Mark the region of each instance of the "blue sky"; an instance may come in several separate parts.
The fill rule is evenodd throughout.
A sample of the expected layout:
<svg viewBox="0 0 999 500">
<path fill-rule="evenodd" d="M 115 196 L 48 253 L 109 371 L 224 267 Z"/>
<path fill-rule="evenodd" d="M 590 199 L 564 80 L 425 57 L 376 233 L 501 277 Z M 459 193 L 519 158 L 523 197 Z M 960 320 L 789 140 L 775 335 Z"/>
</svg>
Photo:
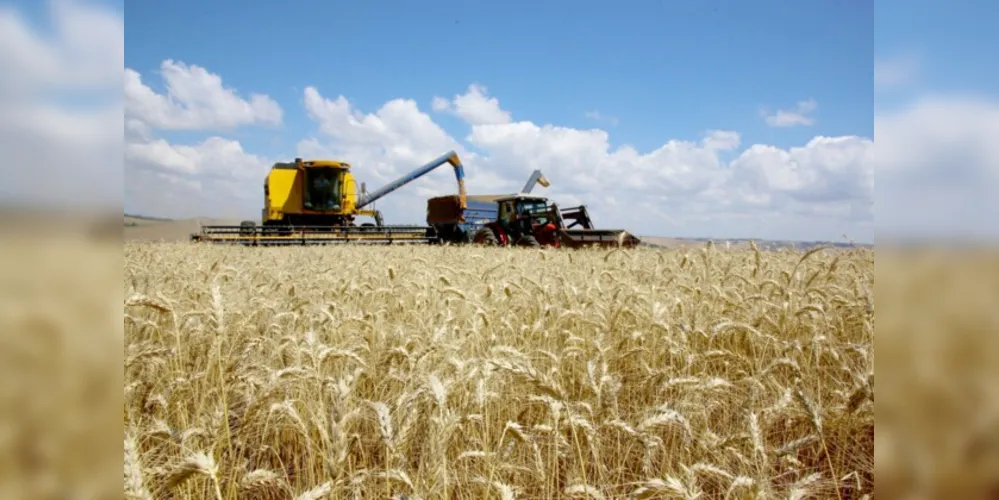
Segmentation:
<svg viewBox="0 0 999 500">
<path fill-rule="evenodd" d="M 561 2 L 361 2 L 299 1 L 283 3 L 258 0 L 209 2 L 179 0 L 168 2 L 134 2 L 125 10 L 126 66 L 142 73 L 150 88 L 162 90 L 154 76 L 162 60 L 169 58 L 206 67 L 242 93 L 263 92 L 277 100 L 285 110 L 285 122 L 279 131 L 239 131 L 236 136 L 254 140 L 251 150 L 266 154 L 288 154 L 298 139 L 313 129 L 300 104 L 305 85 L 316 85 L 325 96 L 344 95 L 367 113 L 394 97 L 413 98 L 427 110 L 434 95 L 453 96 L 474 82 L 486 85 L 515 119 L 577 127 L 603 126 L 610 132 L 612 145 L 630 144 L 645 152 L 671 138 L 697 140 L 705 129 L 720 128 L 741 131 L 745 143 L 763 142 L 783 146 L 802 143 L 814 135 L 873 135 L 872 2 L 682 2 L 632 1 L 624 8 L 597 1 L 574 2 L 572 8 Z M 786 108 L 811 97 L 818 102 L 815 128 L 771 130 L 759 117 L 759 107 Z M 460 120 L 444 117 L 437 122 L 457 138 L 466 133 Z M 616 126 L 586 118 L 587 111 L 617 118 Z"/>
<path fill-rule="evenodd" d="M 999 42 L 999 33 L 995 29 L 995 22 L 999 17 L 999 4 L 985 0 L 959 0 L 952 2 L 921 0 L 910 1 L 894 0 L 879 0 L 874 7 L 874 57 L 881 59 L 914 58 L 919 60 L 922 68 L 918 75 L 918 84 L 876 96 L 878 108 L 897 106 L 918 95 L 926 93 L 955 93 L 994 96 L 999 93 L 999 66 L 994 63 Z"/>
<path fill-rule="evenodd" d="M 541 4 L 372 3 L 225 1 L 134 2 L 125 10 L 123 0 L 19 0 L 0 7 L 0 105 L 17 123 L 0 119 L 0 146 L 11 164 L 39 164 L 38 174 L 8 179 L 0 192 L 7 199 L 74 197 L 114 185 L 106 179 L 123 174 L 125 210 L 171 217 L 208 216 L 247 219 L 259 217 L 262 181 L 271 163 L 297 155 L 349 159 L 368 184 L 385 182 L 454 147 L 462 151 L 471 192 L 505 192 L 519 188 L 532 170 L 540 167 L 553 184 L 545 192 L 562 204 L 586 203 L 601 227 L 623 227 L 643 235 L 825 239 L 873 240 L 875 231 L 910 225 L 913 231 L 995 231 L 999 127 L 999 75 L 991 57 L 999 41 L 989 22 L 999 16 L 999 4 L 984 1 L 628 2 L 626 9 L 586 2 Z M 453 178 L 442 168 L 378 202 L 388 221 L 417 224 L 427 197 L 453 191 Z M 782 112 L 783 127 L 764 117 L 762 109 Z M 801 116 L 786 112 L 806 101 L 815 104 Z M 875 172 L 877 176 L 878 224 L 874 224 Z M 58 95 L 38 93 L 42 86 L 66 91 Z M 124 146 L 123 170 L 115 171 Z M 167 75 L 175 88 L 163 88 Z"/>
</svg>

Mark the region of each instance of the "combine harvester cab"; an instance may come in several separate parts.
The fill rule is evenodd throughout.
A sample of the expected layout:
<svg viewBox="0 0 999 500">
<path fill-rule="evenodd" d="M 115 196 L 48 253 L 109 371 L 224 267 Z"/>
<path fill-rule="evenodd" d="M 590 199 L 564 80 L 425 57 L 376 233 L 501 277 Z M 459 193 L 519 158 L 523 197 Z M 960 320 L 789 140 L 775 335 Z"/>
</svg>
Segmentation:
<svg viewBox="0 0 999 500">
<path fill-rule="evenodd" d="M 426 226 L 384 225 L 380 211 L 365 209 L 378 200 L 444 164 L 450 164 L 454 170 L 459 192 L 456 198 L 461 208 L 465 208 L 464 166 L 455 152 L 450 151 L 371 193 L 367 193 L 364 184 L 359 191 L 350 165 L 344 162 L 323 160 L 305 161 L 297 157 L 293 163 L 274 163 L 266 178 L 263 186 L 264 202 L 260 226 L 253 221 L 244 221 L 238 226 L 203 226 L 200 232 L 192 235 L 192 241 L 228 244 L 257 245 L 297 245 L 355 243 L 385 244 L 402 243 L 431 243 L 436 237 Z M 374 217 L 374 223 L 368 222 L 357 226 L 355 219 L 360 216 Z"/>
</svg>

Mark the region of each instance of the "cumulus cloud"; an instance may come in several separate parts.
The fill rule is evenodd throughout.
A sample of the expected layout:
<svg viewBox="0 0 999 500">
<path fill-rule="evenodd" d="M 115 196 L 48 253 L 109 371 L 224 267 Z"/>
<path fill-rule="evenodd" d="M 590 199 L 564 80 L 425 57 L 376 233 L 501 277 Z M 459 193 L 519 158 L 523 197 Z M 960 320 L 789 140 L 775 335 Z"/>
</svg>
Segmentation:
<svg viewBox="0 0 999 500">
<path fill-rule="evenodd" d="M 912 83 L 918 77 L 920 66 L 920 62 L 918 58 L 913 55 L 906 55 L 893 58 L 876 58 L 874 64 L 874 83 L 875 87 L 881 89 L 898 87 Z"/>
<path fill-rule="evenodd" d="M 238 128 L 252 126 L 271 127 L 282 123 L 284 109 L 268 95 L 252 93 L 248 99 L 241 96 L 239 91 L 225 84 L 221 76 L 197 65 L 173 60 L 161 62 L 159 73 L 166 93 L 158 93 L 143 82 L 143 75 L 131 68 L 126 68 L 124 78 L 124 151 L 126 185 L 123 193 L 125 206 L 131 211 L 173 217 L 208 216 L 230 218 L 256 218 L 261 206 L 263 180 L 273 160 L 248 152 L 239 141 L 213 135 L 191 144 L 172 143 L 159 135 L 162 131 L 213 132 L 231 132 Z"/>
<path fill-rule="evenodd" d="M 103 6 L 95 6 L 84 1 L 51 1 L 47 6 L 51 34 L 45 37 L 33 29 L 17 9 L 10 5 L 0 5 L 0 68 L 4 77 L 0 81 L 0 94 L 10 98 L 15 90 L 22 96 L 40 97 L 43 92 L 54 90 L 107 90 L 110 85 L 116 85 L 124 63 L 124 37 L 122 16 Z"/>
<path fill-rule="evenodd" d="M 609 116 L 595 110 L 590 110 L 592 111 L 588 111 L 583 115 L 587 118 L 594 121 L 607 123 L 610 125 L 615 126 L 619 124 L 619 119 L 613 116 Z"/>
<path fill-rule="evenodd" d="M 794 148 L 745 143 L 737 130 L 707 130 L 691 140 L 669 139 L 647 152 L 628 146 L 612 146 L 607 132 L 519 120 L 481 86 L 473 84 L 462 95 L 437 99 L 426 112 L 412 99 L 394 99 L 373 110 L 360 110 L 344 96 L 328 97 L 317 87 L 304 87 L 302 104 L 317 128 L 297 144 L 296 156 L 342 158 L 354 164 L 359 178 L 373 189 L 453 148 L 466 162 L 469 189 L 474 193 L 515 192 L 534 169 L 541 169 L 553 185 L 536 189 L 565 204 L 587 203 L 599 226 L 628 228 L 639 234 L 824 239 L 844 234 L 862 240 L 874 238 L 874 178 L 878 175 L 879 228 L 946 234 L 996 234 L 999 151 L 999 101 L 928 96 L 913 105 L 876 118 L 877 148 L 868 137 L 817 137 Z M 0 87 L 0 144 L 9 170 L 1 190 L 6 199 L 81 199 L 104 188 L 105 199 L 120 198 L 121 160 L 125 159 L 125 197 L 130 207 L 156 215 L 258 217 L 264 176 L 274 158 L 261 157 L 224 133 L 238 127 L 279 125 L 283 111 L 272 99 L 226 86 L 221 76 L 190 61 L 165 61 L 160 68 L 165 90 L 161 95 L 145 83 L 151 76 L 114 67 L 123 52 L 121 13 L 80 3 L 54 3 L 52 36 L 42 36 L 9 8 L 0 9 L 0 69 L 5 76 Z M 378 202 L 389 222 L 422 223 L 425 197 L 455 192 L 453 173 L 445 166 Z M 433 111 L 452 113 L 464 119 L 466 132 L 456 137 L 433 120 Z M 204 137 L 187 144 L 170 143 L 163 130 L 204 131 Z M 90 92 L 86 106 L 58 105 L 60 92 Z M 127 90 L 123 103 L 113 93 L 123 76 Z M 807 103 L 793 111 L 803 115 L 815 108 Z"/>
<path fill-rule="evenodd" d="M 218 137 L 210 137 L 195 145 L 175 145 L 162 139 L 130 142 L 125 146 L 125 159 L 128 166 L 128 182 L 125 190 L 126 204 L 144 213 L 177 217 L 209 216 L 231 218 L 246 218 L 254 206 L 259 214 L 263 181 L 271 161 L 245 151 L 239 142 Z"/>
<path fill-rule="evenodd" d="M 171 60 L 162 61 L 160 71 L 167 91 L 165 95 L 157 93 L 143 83 L 141 75 L 132 69 L 125 69 L 124 91 L 126 112 L 129 116 L 149 126 L 164 130 L 230 130 L 239 126 L 255 124 L 277 125 L 281 123 L 283 112 L 278 103 L 266 95 L 252 94 L 249 100 L 240 97 L 236 91 L 223 85 L 221 77 L 201 67 Z"/>
<path fill-rule="evenodd" d="M 473 83 L 467 89 L 467 93 L 454 96 L 452 101 L 439 96 L 434 98 L 432 104 L 433 111 L 444 112 L 449 112 L 458 116 L 471 125 L 498 124 L 510 123 L 511 118 L 510 113 L 501 109 L 498 99 L 488 96 L 488 90 L 485 86 Z"/>
<path fill-rule="evenodd" d="M 732 150 L 738 147 L 741 142 L 740 134 L 734 131 L 716 130 L 710 130 L 706 135 L 702 141 L 704 148 L 722 151 Z"/>
<path fill-rule="evenodd" d="M 995 196 L 999 191 L 999 101 L 978 97 L 925 95 L 906 108 L 888 113 L 879 113 L 875 118 L 875 132 L 879 143 L 873 154 L 872 163 L 876 165 L 879 203 L 878 228 L 883 235 L 986 239 L 999 239 L 999 199 Z"/>
<path fill-rule="evenodd" d="M 360 176 L 386 182 L 451 148 L 465 159 L 472 193 L 515 192 L 534 169 L 541 169 L 553 184 L 545 192 L 564 204 L 587 203 L 600 225 L 623 227 L 645 234 L 691 234 L 751 232 L 764 237 L 787 236 L 790 232 L 805 237 L 837 237 L 846 231 L 864 239 L 869 233 L 873 202 L 873 168 L 868 159 L 874 141 L 860 137 L 816 138 L 802 147 L 786 149 L 751 144 L 729 162 L 720 155 L 739 151 L 742 136 L 736 131 L 708 130 L 697 141 L 669 140 L 653 151 L 641 152 L 629 146 L 611 147 L 608 132 L 598 129 L 579 129 L 517 120 L 492 97 L 489 114 L 503 120 L 468 119 L 469 133 L 460 141 L 450 136 L 412 101 L 394 99 L 371 114 L 356 110 L 344 96 L 325 98 L 314 88 L 306 89 L 305 106 L 317 124 L 317 135 L 300 142 L 299 155 L 320 155 L 352 158 Z M 419 223 L 422 211 L 414 214 L 413 206 L 423 208 L 424 197 L 455 192 L 452 174 L 443 168 L 384 199 L 382 209 L 388 218 L 406 217 L 406 222 Z M 456 111 L 460 96 L 450 101 L 439 99 L 433 109 Z"/>
<path fill-rule="evenodd" d="M 232 218 L 247 218 L 255 204 L 259 213 L 262 194 L 262 181 L 272 161 L 246 151 L 240 142 L 217 136 L 210 136 L 194 144 L 176 144 L 156 135 L 162 130 L 179 130 L 208 132 L 255 125 L 275 125 L 280 123 L 282 115 L 281 107 L 267 95 L 253 94 L 249 101 L 242 99 L 236 91 L 224 85 L 221 77 L 197 66 L 168 60 L 161 65 L 167 95 L 158 94 L 142 83 L 140 75 L 134 70 L 126 69 L 125 92 L 125 135 L 124 156 L 127 184 L 124 190 L 125 204 L 132 211 L 175 217 L 210 216 Z"/>
<path fill-rule="evenodd" d="M 4 182 L 0 183 L 0 197 L 5 204 L 59 207 L 86 205 L 113 206 L 121 200 L 122 106 L 118 93 L 124 57 L 123 23 L 121 14 L 104 7 L 81 2 L 57 1 L 47 5 L 49 26 L 45 34 L 33 28 L 21 14 L 9 4 L 0 6 L 0 103 L 0 152 L 3 156 Z"/>
<path fill-rule="evenodd" d="M 808 126 L 814 124 L 815 121 L 813 117 L 809 116 L 817 107 L 817 102 L 813 99 L 798 101 L 794 107 L 790 109 L 784 109 L 771 113 L 764 109 L 761 111 L 761 115 L 769 126 L 774 127 Z"/>
</svg>

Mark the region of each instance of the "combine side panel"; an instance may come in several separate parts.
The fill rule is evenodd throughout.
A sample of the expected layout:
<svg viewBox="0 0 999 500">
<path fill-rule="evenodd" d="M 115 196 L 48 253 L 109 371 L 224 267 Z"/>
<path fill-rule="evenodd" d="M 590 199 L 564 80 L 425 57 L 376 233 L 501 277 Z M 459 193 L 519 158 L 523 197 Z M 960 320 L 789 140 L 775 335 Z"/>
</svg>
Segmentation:
<svg viewBox="0 0 999 500">
<path fill-rule="evenodd" d="M 343 183 L 341 186 L 341 190 L 344 201 L 342 207 L 343 212 L 350 213 L 357 211 L 356 202 L 359 198 L 359 189 L 358 184 L 351 172 L 345 172 L 343 176 Z"/>
<path fill-rule="evenodd" d="M 267 194 L 271 211 L 268 215 L 268 219 L 279 221 L 284 213 L 300 213 L 303 201 L 301 196 L 302 188 L 302 176 L 294 163 L 281 163 L 270 171 L 267 178 L 268 187 Z"/>
</svg>

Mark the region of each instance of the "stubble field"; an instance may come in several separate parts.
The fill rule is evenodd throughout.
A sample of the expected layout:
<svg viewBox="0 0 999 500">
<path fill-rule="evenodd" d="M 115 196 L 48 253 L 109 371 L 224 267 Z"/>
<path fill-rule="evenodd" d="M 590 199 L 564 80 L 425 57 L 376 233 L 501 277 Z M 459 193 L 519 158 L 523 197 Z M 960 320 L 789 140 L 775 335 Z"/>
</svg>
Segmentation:
<svg viewBox="0 0 999 500">
<path fill-rule="evenodd" d="M 586 251 L 455 248 L 226 248 L 173 244 L 124 244 L 125 354 L 124 366 L 125 492 L 127 498 L 696 498 L 859 498 L 873 493 L 874 453 L 874 250 L 762 251 L 713 247 Z"/>
</svg>

